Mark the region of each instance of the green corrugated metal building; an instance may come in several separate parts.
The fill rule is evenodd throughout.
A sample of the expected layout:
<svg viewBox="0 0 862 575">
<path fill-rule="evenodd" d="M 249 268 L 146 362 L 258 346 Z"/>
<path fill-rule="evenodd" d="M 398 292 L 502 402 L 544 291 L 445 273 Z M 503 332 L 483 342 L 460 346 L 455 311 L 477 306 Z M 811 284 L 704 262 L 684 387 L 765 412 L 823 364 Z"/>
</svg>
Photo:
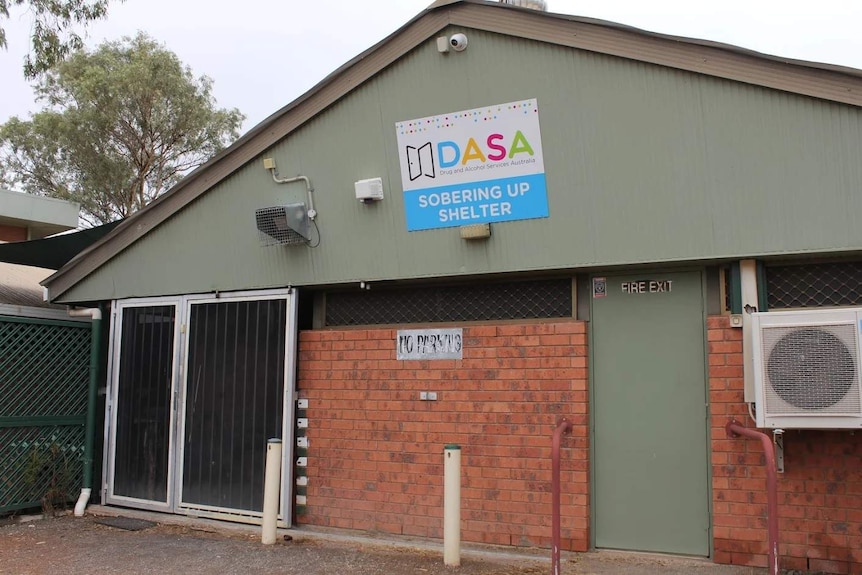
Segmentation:
<svg viewBox="0 0 862 575">
<path fill-rule="evenodd" d="M 585 501 L 566 503 L 587 518 L 567 525 L 567 549 L 610 548 L 709 556 L 720 562 L 766 563 L 760 523 L 737 537 L 721 521 L 735 513 L 717 493 L 728 485 L 726 465 L 755 469 L 756 462 L 730 462 L 720 446 L 722 419 L 747 418 L 756 366 L 735 342 L 715 347 L 711 333 L 734 342 L 736 324 L 751 332 L 742 308 L 846 307 L 862 304 L 858 282 L 862 248 L 862 71 L 769 56 L 710 42 L 659 35 L 615 24 L 473 0 L 437 3 L 268 119 L 45 281 L 52 301 L 78 305 L 112 302 L 113 322 L 104 496 L 112 504 L 258 520 L 258 488 L 246 493 L 234 485 L 243 457 L 258 462 L 264 431 L 241 418 L 255 409 L 288 444 L 282 511 L 284 523 L 323 523 L 311 509 L 340 508 L 315 486 L 315 464 L 327 458 L 326 407 L 336 400 L 303 379 L 303 360 L 320 360 L 312 348 L 296 355 L 296 342 L 318 330 L 382 338 L 381 365 L 353 366 L 357 389 L 397 368 L 396 339 L 371 327 L 465 330 L 463 357 L 453 364 L 422 360 L 410 369 L 443 370 L 442 379 L 460 379 L 470 353 L 470 330 L 478 326 L 584 324 L 589 343 L 587 445 L 583 447 L 589 487 Z M 277 391 L 279 401 L 236 408 L 239 391 L 260 380 L 248 356 L 263 349 L 279 377 L 259 384 Z M 195 415 L 228 422 L 205 433 L 254 437 L 261 445 L 232 449 L 194 444 Z M 849 456 L 839 462 L 858 490 L 860 442 L 845 431 L 832 431 Z M 571 411 L 563 400 L 535 421 L 549 437 L 557 415 Z M 156 447 L 148 464 L 123 463 L 123 453 L 145 445 Z M 718 351 L 740 360 L 716 388 Z M 436 453 L 437 445 L 422 433 L 400 441 Z M 547 544 L 547 537 L 511 532 L 511 544 Z M 205 478 L 199 468 L 207 457 L 227 461 Z M 136 428 L 131 415 L 142 408 L 153 412 L 145 427 Z M 124 404 L 124 389 L 152 398 L 141 404 Z M 862 562 L 845 540 L 843 560 L 848 567 Z M 810 557 L 787 551 L 789 566 L 810 565 Z M 214 398 L 206 409 L 194 402 L 210 386 Z M 854 427 L 851 418 L 807 427 Z M 495 515 L 503 532 L 515 524 L 501 511 Z M 395 385 L 368 392 L 396 394 Z M 846 518 L 846 502 L 832 507 Z M 812 431 L 795 445 L 810 445 Z M 444 391 L 436 407 L 447 411 Z M 386 500 L 369 513 L 385 513 Z M 438 536 L 432 526 L 418 534 Z M 263 480 L 251 471 L 244 481 Z"/>
</svg>

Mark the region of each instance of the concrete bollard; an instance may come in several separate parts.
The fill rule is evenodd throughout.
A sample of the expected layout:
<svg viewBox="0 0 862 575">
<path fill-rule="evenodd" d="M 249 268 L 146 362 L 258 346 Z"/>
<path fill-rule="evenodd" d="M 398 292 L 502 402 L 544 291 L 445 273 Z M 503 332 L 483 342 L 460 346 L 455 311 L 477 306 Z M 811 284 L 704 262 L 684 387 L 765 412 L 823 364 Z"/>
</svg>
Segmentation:
<svg viewBox="0 0 862 575">
<path fill-rule="evenodd" d="M 274 544 L 276 540 L 276 535 L 280 488 L 282 452 L 282 440 L 277 438 L 268 440 L 266 458 L 264 493 L 263 510 L 262 535 L 261 540 L 263 544 Z"/>
<path fill-rule="evenodd" d="M 456 567 L 460 566 L 460 552 L 461 534 L 460 530 L 461 484 L 461 448 L 457 445 L 449 444 L 444 447 L 444 565 Z"/>
</svg>

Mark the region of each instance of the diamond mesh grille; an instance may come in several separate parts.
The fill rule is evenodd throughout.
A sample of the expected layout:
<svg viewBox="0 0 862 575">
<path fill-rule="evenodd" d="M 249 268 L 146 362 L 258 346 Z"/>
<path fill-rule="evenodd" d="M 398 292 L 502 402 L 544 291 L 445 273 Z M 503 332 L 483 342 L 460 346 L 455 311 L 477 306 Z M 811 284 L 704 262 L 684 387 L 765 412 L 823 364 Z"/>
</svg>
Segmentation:
<svg viewBox="0 0 862 575">
<path fill-rule="evenodd" d="M 45 503 L 58 504 L 74 497 L 81 480 L 84 431 L 82 423 L 66 424 L 70 421 L 83 421 L 86 411 L 90 349 L 90 324 L 83 323 L 79 326 L 45 320 L 0 317 L 0 512 L 41 506 Z M 57 417 L 65 420 L 59 425 Z"/>
<path fill-rule="evenodd" d="M 432 286 L 407 289 L 354 292 L 329 292 L 326 297 L 326 326 L 368 325 L 521 319 L 560 318 L 572 316 L 572 280 L 567 278 L 550 280 L 488 284 L 449 286 Z"/>
<path fill-rule="evenodd" d="M 0 428 L 0 511 L 9 511 L 42 506 L 47 503 L 55 506 L 69 502 L 75 498 L 81 483 L 84 442 L 84 426 L 46 426 L 33 427 Z"/>
<path fill-rule="evenodd" d="M 856 328 L 851 324 L 812 327 L 782 326 L 764 327 L 761 332 L 763 353 L 766 359 L 764 376 L 767 383 L 765 391 L 766 411 L 768 415 L 816 414 L 858 414 L 860 410 L 860 392 L 857 367 L 855 358 L 856 340 Z"/>
<path fill-rule="evenodd" d="M 766 267 L 767 292 L 769 309 L 776 309 L 862 305 L 862 262 L 843 262 L 782 266 L 770 266 Z"/>
<path fill-rule="evenodd" d="M 5 321 L 0 317 L 0 417 L 47 416 L 85 414 L 89 368 L 90 332 L 89 323 L 79 327 Z"/>
</svg>

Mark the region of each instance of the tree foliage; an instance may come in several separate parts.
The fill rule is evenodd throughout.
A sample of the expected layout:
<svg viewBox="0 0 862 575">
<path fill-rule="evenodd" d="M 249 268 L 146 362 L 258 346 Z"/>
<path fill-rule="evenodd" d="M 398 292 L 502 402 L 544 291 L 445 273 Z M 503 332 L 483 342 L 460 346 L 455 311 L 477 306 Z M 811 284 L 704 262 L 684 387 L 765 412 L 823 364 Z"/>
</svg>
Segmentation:
<svg viewBox="0 0 862 575">
<path fill-rule="evenodd" d="M 83 42 L 73 28 L 77 25 L 85 25 L 90 22 L 105 17 L 110 0 L 0 0 L 0 18 L 9 19 L 11 7 L 24 7 L 32 16 L 31 53 L 26 56 L 24 64 L 24 74 L 26 78 L 32 79 L 45 72 L 73 51 L 83 48 Z M 6 48 L 7 42 L 4 29 L 0 25 L 0 48 Z"/>
<path fill-rule="evenodd" d="M 0 127 L 0 179 L 7 185 L 33 194 L 60 198 L 80 203 L 83 218 L 92 225 L 123 218 L 138 210 L 174 185 L 188 172 L 202 164 L 236 138 L 244 116 L 237 110 L 218 109 L 212 94 L 212 81 L 205 76 L 195 78 L 189 68 L 181 63 L 175 54 L 140 32 L 136 37 L 102 44 L 92 52 L 77 51 L 42 76 L 34 86 L 38 99 L 45 107 L 25 121 L 14 117 Z"/>
</svg>

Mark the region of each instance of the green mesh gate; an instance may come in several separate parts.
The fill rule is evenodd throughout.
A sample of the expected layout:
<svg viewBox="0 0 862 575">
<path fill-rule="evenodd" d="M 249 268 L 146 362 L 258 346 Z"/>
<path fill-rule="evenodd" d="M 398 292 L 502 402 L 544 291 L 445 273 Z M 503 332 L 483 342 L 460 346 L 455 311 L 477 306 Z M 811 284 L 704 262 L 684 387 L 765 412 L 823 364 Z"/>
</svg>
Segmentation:
<svg viewBox="0 0 862 575">
<path fill-rule="evenodd" d="M 90 343 L 90 323 L 0 316 L 0 513 L 52 504 L 64 503 L 75 499 L 81 486 L 89 373 Z"/>
</svg>

